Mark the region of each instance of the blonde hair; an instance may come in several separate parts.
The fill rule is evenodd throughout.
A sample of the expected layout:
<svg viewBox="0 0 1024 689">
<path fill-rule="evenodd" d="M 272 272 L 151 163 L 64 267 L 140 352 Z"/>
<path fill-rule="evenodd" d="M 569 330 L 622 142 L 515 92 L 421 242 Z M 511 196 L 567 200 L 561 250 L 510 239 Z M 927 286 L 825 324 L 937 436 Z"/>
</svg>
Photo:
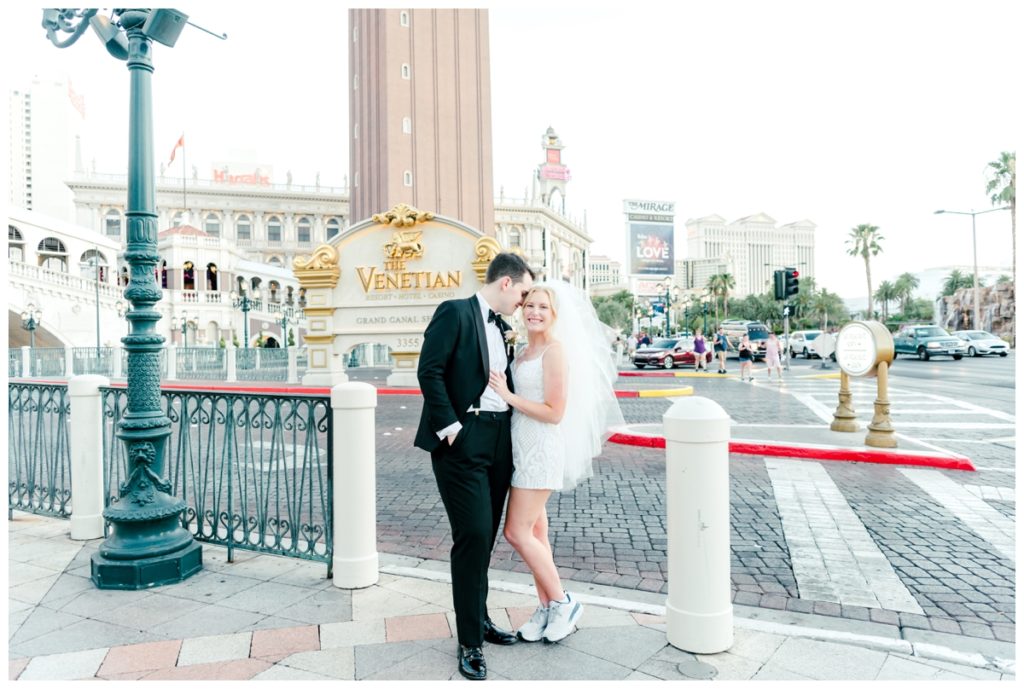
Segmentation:
<svg viewBox="0 0 1024 689">
<path fill-rule="evenodd" d="M 536 285 L 529 290 L 523 301 L 523 307 L 531 298 L 535 292 L 544 292 L 549 298 L 551 312 L 554 319 L 557 319 L 558 312 L 556 295 L 552 289 L 544 285 Z"/>
</svg>

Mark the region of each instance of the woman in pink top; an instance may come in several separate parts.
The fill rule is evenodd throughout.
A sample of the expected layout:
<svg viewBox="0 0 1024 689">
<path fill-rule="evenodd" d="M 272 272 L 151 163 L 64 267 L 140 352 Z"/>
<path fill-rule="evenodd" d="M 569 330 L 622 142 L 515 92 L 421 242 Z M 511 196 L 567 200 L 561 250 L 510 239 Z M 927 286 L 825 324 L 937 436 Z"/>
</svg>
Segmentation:
<svg viewBox="0 0 1024 689">
<path fill-rule="evenodd" d="M 768 371 L 768 378 L 770 381 L 772 369 L 776 369 L 779 383 L 782 383 L 782 369 L 780 357 L 781 349 L 780 342 L 775 333 L 771 333 L 766 343 L 765 352 L 765 358 Z"/>
</svg>

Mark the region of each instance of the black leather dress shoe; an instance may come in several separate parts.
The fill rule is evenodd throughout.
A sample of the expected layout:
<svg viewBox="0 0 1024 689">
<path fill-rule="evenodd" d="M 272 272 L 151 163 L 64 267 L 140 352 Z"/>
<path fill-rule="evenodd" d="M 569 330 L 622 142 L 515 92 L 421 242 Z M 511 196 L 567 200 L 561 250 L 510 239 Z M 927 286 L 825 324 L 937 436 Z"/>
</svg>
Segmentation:
<svg viewBox="0 0 1024 689">
<path fill-rule="evenodd" d="M 484 621 L 484 640 L 489 643 L 499 645 L 510 645 L 518 642 L 518 637 L 513 633 L 507 632 L 495 626 L 489 618 Z"/>
<path fill-rule="evenodd" d="M 475 647 L 465 646 L 460 644 L 458 654 L 458 671 L 465 677 L 470 680 L 485 680 L 487 676 L 486 664 L 481 647 Z"/>
</svg>

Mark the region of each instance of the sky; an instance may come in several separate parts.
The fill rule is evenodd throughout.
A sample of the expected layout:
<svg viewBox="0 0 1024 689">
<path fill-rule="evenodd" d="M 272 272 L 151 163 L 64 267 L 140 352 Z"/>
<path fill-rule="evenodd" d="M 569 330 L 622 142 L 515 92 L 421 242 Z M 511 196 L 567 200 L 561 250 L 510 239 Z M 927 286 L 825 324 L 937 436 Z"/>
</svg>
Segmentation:
<svg viewBox="0 0 1024 689">
<path fill-rule="evenodd" d="M 884 250 L 872 263 L 873 285 L 904 272 L 971 263 L 971 220 L 968 216 L 934 215 L 934 209 L 980 210 L 992 207 L 984 191 L 986 164 L 1021 139 L 1022 91 L 1014 86 L 1020 2 L 731 2 L 623 3 L 554 1 L 489 4 L 495 193 L 521 197 L 542 157 L 541 136 L 549 125 L 563 138 L 563 160 L 573 173 L 565 198 L 570 215 L 586 218 L 594 253 L 626 258 L 623 198 L 676 202 L 676 257 L 686 257 L 685 220 L 718 214 L 730 221 L 762 211 L 781 224 L 808 219 L 816 224 L 817 283 L 847 298 L 866 297 L 863 261 L 845 254 L 849 229 L 864 222 L 880 226 Z M 212 2 L 178 5 L 195 24 L 229 36 L 225 41 L 188 26 L 174 48 L 154 46 L 154 136 L 157 160 L 166 160 L 182 131 L 186 136 L 188 161 L 206 178 L 214 162 L 249 158 L 270 164 L 279 183 L 291 170 L 295 184 L 343 185 L 348 173 L 347 11 L 343 5 L 297 1 L 281 4 Z M 109 56 L 91 32 L 63 51 L 52 46 L 40 27 L 40 9 L 19 4 L 6 8 L 4 87 L 26 87 L 33 76 L 68 75 L 86 100 L 87 134 L 98 172 L 123 172 L 127 157 L 128 80 L 124 63 Z M 977 253 L 980 266 L 1010 266 L 1010 213 L 996 212 L 977 217 Z"/>
</svg>

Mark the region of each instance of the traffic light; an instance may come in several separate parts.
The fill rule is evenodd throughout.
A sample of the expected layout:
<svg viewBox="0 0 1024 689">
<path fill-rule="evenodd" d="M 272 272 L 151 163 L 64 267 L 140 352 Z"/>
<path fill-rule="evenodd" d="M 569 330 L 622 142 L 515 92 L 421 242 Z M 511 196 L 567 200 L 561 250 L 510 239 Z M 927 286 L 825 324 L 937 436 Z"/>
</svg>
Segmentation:
<svg viewBox="0 0 1024 689">
<path fill-rule="evenodd" d="M 786 268 L 784 272 L 784 297 L 786 299 L 799 293 L 799 273 L 796 269 L 790 268 Z"/>
<path fill-rule="evenodd" d="M 785 274 L 783 270 L 775 270 L 773 275 L 774 281 L 774 298 L 777 300 L 781 300 L 785 299 Z"/>
</svg>

